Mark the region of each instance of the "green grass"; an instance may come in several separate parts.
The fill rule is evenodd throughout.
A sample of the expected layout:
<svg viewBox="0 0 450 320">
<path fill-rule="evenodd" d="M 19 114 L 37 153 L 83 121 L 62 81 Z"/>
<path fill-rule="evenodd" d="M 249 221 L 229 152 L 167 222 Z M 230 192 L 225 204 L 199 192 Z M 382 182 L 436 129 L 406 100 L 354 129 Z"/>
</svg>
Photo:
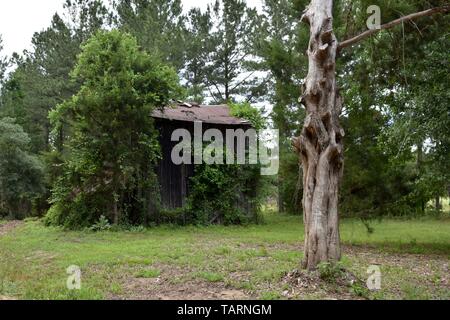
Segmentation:
<svg viewBox="0 0 450 320">
<path fill-rule="evenodd" d="M 161 272 L 160 270 L 155 269 L 151 269 L 149 270 L 141 270 L 138 272 L 137 272 L 135 276 L 138 278 L 156 278 L 160 276 Z"/>
<path fill-rule="evenodd" d="M 195 277 L 197 277 L 205 280 L 209 282 L 220 282 L 224 280 L 224 277 L 220 274 L 212 272 L 208 272 L 204 271 L 203 272 L 199 272 L 195 274 Z"/>
<path fill-rule="evenodd" d="M 85 232 L 65 231 L 59 228 L 45 227 L 38 221 L 30 221 L 0 238 L 0 295 L 26 299 L 104 299 L 112 296 L 126 294 L 128 290 L 124 287 L 132 278 L 149 278 L 166 277 L 173 286 L 192 281 L 203 281 L 211 286 L 223 286 L 245 291 L 250 297 L 266 299 L 279 299 L 288 286 L 282 279 L 286 273 L 298 267 L 303 254 L 299 249 L 303 241 L 303 226 L 299 217 L 268 215 L 263 225 L 237 226 L 183 227 L 163 226 L 139 232 Z M 439 261 L 446 260 L 450 257 L 450 220 L 431 220 L 387 220 L 372 223 L 376 232 L 369 235 L 362 223 L 357 220 L 344 220 L 341 224 L 341 235 L 344 245 L 388 259 L 392 254 L 418 254 L 436 256 L 440 259 L 429 263 L 434 274 L 414 274 L 413 266 L 383 267 L 383 291 L 371 293 L 370 298 L 450 298 L 448 288 L 442 285 L 442 277 L 448 277 L 439 267 Z M 359 254 L 350 254 L 343 257 L 344 266 L 364 278 L 367 266 L 373 262 L 370 255 L 366 257 Z M 70 292 L 66 287 L 66 268 L 72 265 L 78 265 L 82 271 L 82 290 Z M 299 294 L 298 298 L 325 298 L 334 294 L 335 287 L 317 287 L 307 294 Z"/>
<path fill-rule="evenodd" d="M 450 235 L 449 231 L 450 225 L 450 220 L 423 219 L 403 220 L 385 220 L 372 222 L 371 225 L 376 231 L 372 234 L 368 234 L 360 221 L 348 219 L 350 220 L 345 220 L 341 230 L 342 241 L 347 244 L 358 245 L 366 245 L 394 252 L 419 253 L 430 254 L 430 253 L 447 254 L 450 252 Z"/>
</svg>

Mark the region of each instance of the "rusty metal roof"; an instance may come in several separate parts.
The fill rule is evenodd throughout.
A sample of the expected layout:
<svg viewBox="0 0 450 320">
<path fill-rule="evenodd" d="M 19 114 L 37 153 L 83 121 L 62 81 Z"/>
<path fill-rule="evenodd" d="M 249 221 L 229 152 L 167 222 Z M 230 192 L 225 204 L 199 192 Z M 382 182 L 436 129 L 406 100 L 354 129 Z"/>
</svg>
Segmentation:
<svg viewBox="0 0 450 320">
<path fill-rule="evenodd" d="M 192 122 L 200 121 L 201 122 L 214 124 L 237 125 L 250 125 L 250 121 L 231 116 L 229 105 L 202 105 L 187 103 L 179 103 L 174 105 L 166 107 L 163 111 L 159 110 L 155 110 L 152 114 L 152 117 L 156 118 L 181 121 Z"/>
</svg>

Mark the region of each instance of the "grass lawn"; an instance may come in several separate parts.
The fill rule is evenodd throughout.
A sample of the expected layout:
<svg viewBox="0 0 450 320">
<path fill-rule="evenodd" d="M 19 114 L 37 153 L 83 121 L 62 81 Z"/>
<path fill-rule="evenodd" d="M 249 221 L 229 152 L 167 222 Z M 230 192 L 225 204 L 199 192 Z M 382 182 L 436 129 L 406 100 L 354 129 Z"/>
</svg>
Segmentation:
<svg viewBox="0 0 450 320">
<path fill-rule="evenodd" d="M 27 221 L 2 232 L 8 224 L 0 222 L 0 298 L 39 299 L 211 299 L 335 299 L 363 298 L 378 299 L 450 299 L 449 259 L 450 255 L 450 220 L 385 220 L 373 223 L 374 233 L 369 235 L 362 223 L 357 220 L 343 220 L 341 224 L 341 235 L 343 243 L 343 267 L 365 282 L 369 265 L 379 265 L 382 277 L 381 290 L 369 291 L 360 285 L 341 285 L 331 280 L 320 280 L 306 275 L 293 281 L 287 274 L 298 267 L 302 257 L 303 229 L 300 218 L 275 215 L 267 215 L 264 224 L 244 227 L 224 227 L 220 226 L 202 227 L 177 227 L 163 226 L 142 231 L 100 232 L 80 232 L 44 227 L 40 221 Z M 80 266 L 82 272 L 81 290 L 68 290 L 66 286 L 67 276 L 66 269 L 72 265 Z"/>
</svg>

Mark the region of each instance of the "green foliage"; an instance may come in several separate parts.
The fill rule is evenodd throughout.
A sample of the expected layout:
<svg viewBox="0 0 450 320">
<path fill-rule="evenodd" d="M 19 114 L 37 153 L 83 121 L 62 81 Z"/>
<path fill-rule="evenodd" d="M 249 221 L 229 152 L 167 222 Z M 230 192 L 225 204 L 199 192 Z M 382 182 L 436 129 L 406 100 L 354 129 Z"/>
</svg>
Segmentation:
<svg viewBox="0 0 450 320">
<path fill-rule="evenodd" d="M 0 37 L 0 87 L 2 85 L 8 63 L 7 59 L 1 55 L 3 50 L 2 39 L 1 34 Z"/>
<path fill-rule="evenodd" d="M 395 164 L 390 161 L 389 157 L 380 147 L 378 141 L 382 130 L 387 124 L 386 116 L 371 106 L 375 102 L 367 80 L 363 80 L 363 73 L 356 78 L 358 82 L 348 81 L 346 85 L 352 88 L 347 91 L 347 101 L 348 115 L 343 119 L 342 123 L 347 133 L 345 138 L 346 148 L 346 164 L 344 168 L 344 176 L 341 189 L 342 204 L 341 209 L 342 214 L 348 216 L 357 216 L 365 219 L 389 214 L 396 215 L 402 214 L 403 210 L 410 211 L 415 207 L 408 205 L 406 198 L 412 190 L 408 185 L 413 173 L 406 163 Z"/>
<path fill-rule="evenodd" d="M 46 190 L 34 202 L 35 211 L 46 212 L 52 187 L 54 205 L 47 215 L 47 220 L 77 225 L 83 220 L 88 228 L 103 214 L 112 219 L 112 205 L 118 201 L 123 223 L 151 223 L 143 212 L 157 198 L 150 167 L 158 155 L 153 131 L 138 135 L 143 126 L 151 128 L 150 120 L 135 120 L 150 110 L 182 95 L 179 91 L 168 94 L 167 82 L 176 82 L 174 72 L 157 66 L 160 60 L 173 66 L 182 78 L 188 98 L 200 102 L 262 101 L 271 103 L 270 125 L 280 130 L 280 170 L 276 183 L 280 211 L 301 214 L 302 179 L 297 156 L 291 151 L 290 138 L 299 134 L 305 111 L 298 101 L 301 85 L 307 73 L 307 49 L 309 30 L 298 18 L 310 0 L 263 0 L 263 12 L 258 12 L 241 0 L 211 2 L 207 10 L 193 9 L 185 16 L 180 0 L 113 0 L 112 12 L 99 0 L 66 0 L 64 6 L 64 19 L 55 13 L 48 28 L 34 34 L 30 51 L 14 55 L 9 61 L 1 55 L 2 46 L 0 38 L 0 117 L 14 118 L 30 139 L 30 152 L 41 157 L 45 165 L 43 183 Z M 345 142 L 346 162 L 340 204 L 342 215 L 369 218 L 387 215 L 424 215 L 430 200 L 448 194 L 450 145 L 449 134 L 449 34 L 441 31 L 449 29 L 450 15 L 435 15 L 380 32 L 349 50 L 342 51 L 338 60 L 338 81 L 345 104 L 342 122 L 346 132 Z M 339 41 L 353 36 L 365 28 L 368 5 L 380 5 L 383 24 L 402 15 L 446 4 L 446 0 L 436 0 L 431 4 L 421 1 L 362 0 L 358 1 L 337 1 L 334 6 L 334 26 Z M 133 35 L 138 45 L 152 55 L 153 64 L 139 58 L 140 50 L 129 50 L 135 43 L 104 50 L 100 41 L 90 42 L 91 54 L 80 60 L 72 78 L 69 73 L 75 68 L 82 45 L 101 28 L 114 26 Z M 232 114 L 251 120 L 256 128 L 267 126 L 264 119 L 247 104 L 231 104 Z M 160 221 L 185 221 L 186 212 L 181 210 L 160 211 Z M 70 203 L 73 221 L 60 212 L 67 212 L 61 202 Z M 209 216 L 219 204 L 209 204 L 201 216 Z M 134 133 L 119 125 L 127 121 L 137 126 Z M 223 175 L 240 174 L 240 169 L 231 169 Z M 172 79 L 159 85 L 159 79 L 167 76 Z M 5 77 L 7 65 L 13 66 L 12 72 Z M 143 195 L 151 185 L 153 196 Z M 52 110 L 53 132 L 48 114 Z M 205 178 L 213 173 L 205 172 Z M 240 216 L 230 212 L 228 216 Z"/>
<path fill-rule="evenodd" d="M 43 166 L 39 159 L 34 155 L 30 153 L 30 139 L 21 126 L 15 123 L 15 120 L 11 118 L 4 118 L 0 120 L 0 216 L 6 215 L 10 218 L 23 218 L 32 211 L 34 201 L 43 191 Z"/>
<path fill-rule="evenodd" d="M 16 68 L 6 80 L 2 90 L 2 99 L 0 99 L 0 115 L 16 118 L 18 124 L 22 125 L 31 138 L 31 147 L 33 152 L 38 153 L 45 151 L 50 151 L 52 142 L 49 135 L 50 127 L 48 112 L 58 104 L 71 97 L 79 88 L 79 83 L 71 81 L 69 74 L 76 62 L 76 57 L 79 53 L 81 43 L 88 39 L 94 32 L 103 26 L 107 19 L 107 12 L 100 0 L 67 0 L 64 5 L 64 21 L 58 14 L 54 15 L 48 28 L 33 35 L 32 41 L 32 50 L 24 52 L 22 56 L 16 55 L 12 58 L 12 63 Z M 63 140 L 66 133 L 63 126 L 59 133 L 52 139 L 58 149 L 62 148 Z"/>
<path fill-rule="evenodd" d="M 107 218 L 103 215 L 101 215 L 98 221 L 89 228 L 89 230 L 94 231 L 106 231 L 111 229 L 111 225 Z"/>
<path fill-rule="evenodd" d="M 437 15 L 433 24 L 428 17 L 418 20 L 413 24 L 399 26 L 387 32 L 382 32 L 349 50 L 344 50 L 338 62 L 338 79 L 345 102 L 345 108 L 342 120 L 345 131 L 346 164 L 341 193 L 341 211 L 344 215 L 359 216 L 364 218 L 389 214 L 400 215 L 423 214 L 427 201 L 433 196 L 446 194 L 448 180 L 448 129 L 447 95 L 448 89 L 448 52 L 445 48 L 449 38 L 441 32 L 448 25 L 449 17 Z M 309 0 L 279 1 L 265 0 L 263 10 L 263 24 L 256 47 L 266 69 L 270 72 L 273 85 L 269 96 L 274 106 L 271 115 L 275 129 L 280 129 L 280 169 L 278 177 L 279 211 L 301 213 L 301 200 L 302 186 L 301 175 L 291 174 L 298 171 L 298 158 L 291 153 L 290 138 L 297 135 L 304 117 L 302 107 L 297 102 L 302 81 L 307 73 L 307 58 L 305 54 L 309 33 L 307 26 L 298 22 L 298 14 L 308 5 Z M 429 7 L 421 1 L 340 1 L 334 5 L 334 24 L 338 39 L 342 40 L 357 34 L 366 23 L 367 18 L 366 7 L 375 4 L 381 6 L 383 23 L 390 21 L 404 14 L 419 11 Z M 415 166 L 417 144 L 424 150 L 420 165 Z M 435 7 L 446 2 L 437 0 Z M 436 101 L 431 107 L 430 101 Z"/>
<path fill-rule="evenodd" d="M 450 168 L 448 160 L 450 156 L 450 137 L 447 130 L 450 125 L 450 114 L 448 110 L 448 101 L 450 97 L 447 89 L 450 84 L 447 61 L 449 57 L 446 47 L 450 42 L 450 38 L 448 34 L 440 36 L 421 48 L 421 58 L 416 58 L 420 62 L 407 61 L 404 71 L 407 83 L 396 93 L 391 96 L 392 123 L 384 130 L 380 140 L 380 146 L 390 154 L 396 164 L 408 162 L 414 164 L 414 169 L 411 181 L 411 198 L 423 209 L 425 204 L 432 198 L 447 195 Z M 417 75 L 411 78 L 410 74 Z"/>
<path fill-rule="evenodd" d="M 231 115 L 235 117 L 241 118 L 250 122 L 253 128 L 257 130 L 261 130 L 267 127 L 267 122 L 264 118 L 259 110 L 251 105 L 249 102 L 245 102 L 241 103 L 229 103 L 230 111 Z"/>
<path fill-rule="evenodd" d="M 305 55 L 309 34 L 306 28 L 303 28 L 298 19 L 299 14 L 310 1 L 292 1 L 288 0 L 278 1 L 266 0 L 263 7 L 262 24 L 257 34 L 258 38 L 255 45 L 258 56 L 263 59 L 262 68 L 271 75 L 271 89 L 265 97 L 274 105 L 270 115 L 274 128 L 279 130 L 280 136 L 280 166 L 277 183 L 278 193 L 278 210 L 293 214 L 301 213 L 301 204 L 302 182 L 299 178 L 300 173 L 298 157 L 293 153 L 291 145 L 291 137 L 298 135 L 305 115 L 304 109 L 298 102 L 300 94 L 300 83 L 307 73 L 307 56 Z"/>
<path fill-rule="evenodd" d="M 438 15 L 432 19 L 437 23 L 431 23 L 429 18 L 419 19 L 413 24 L 404 24 L 387 32 L 383 32 L 343 54 L 341 69 L 350 75 L 340 84 L 344 91 L 347 113 L 343 122 L 347 134 L 345 138 L 346 150 L 346 161 L 342 193 L 342 204 L 345 214 L 362 216 L 401 215 L 426 214 L 426 204 L 433 196 L 446 194 L 448 185 L 448 161 L 441 162 L 449 156 L 448 129 L 449 117 L 447 104 L 448 98 L 447 89 L 450 83 L 446 66 L 448 35 L 443 35 L 442 31 L 450 24 L 448 17 Z M 399 13 L 420 11 L 426 7 L 422 1 L 401 1 L 391 2 L 381 1 L 373 3 L 364 1 L 355 5 L 361 9 L 370 4 L 377 4 L 381 6 L 383 23 L 398 17 Z M 364 17 L 363 10 L 357 15 L 354 24 L 347 25 L 349 32 L 358 24 L 364 25 Z M 437 1 L 434 6 L 438 6 L 445 1 Z"/>
<path fill-rule="evenodd" d="M 69 98 L 79 90 L 79 82 L 71 82 L 69 74 L 75 64 L 77 55 L 80 51 L 80 45 L 96 31 L 108 22 L 108 12 L 100 0 L 67 0 L 64 4 L 64 19 L 57 14 L 53 15 L 49 28 L 34 34 L 31 43 L 32 50 L 23 52 L 21 56 L 14 54 L 11 60 L 11 64 L 14 68 L 4 82 L 1 89 L 0 108 L 0 117 L 14 117 L 31 139 L 31 151 L 36 154 L 46 153 L 44 160 L 46 172 L 44 182 L 45 191 L 36 202 L 36 210 L 38 214 L 42 214 L 48 210 L 49 206 L 47 200 L 50 196 L 50 189 L 54 183 L 58 172 L 60 161 L 53 162 L 48 160 L 57 160 L 54 148 L 60 153 L 63 148 L 65 137 L 69 134 L 65 125 L 61 126 L 57 133 L 51 137 L 50 133 L 51 127 L 48 117 L 48 112 L 58 104 Z"/>
<path fill-rule="evenodd" d="M 279 210 L 282 212 L 295 215 L 300 215 L 302 212 L 302 199 L 303 185 L 301 168 L 299 162 L 298 155 L 293 152 L 291 148 L 284 146 L 280 151 L 280 166 L 276 184 L 277 184 L 278 194 Z"/>
<path fill-rule="evenodd" d="M 330 282 L 334 282 L 344 274 L 343 268 L 342 264 L 338 262 L 334 263 L 328 262 L 323 262 L 319 264 L 318 263 L 317 269 L 319 273 L 320 278 L 325 281 Z"/>
<path fill-rule="evenodd" d="M 151 116 L 152 109 L 165 107 L 171 99 L 179 94 L 178 79 L 172 68 L 164 65 L 157 59 L 139 50 L 136 41 L 133 37 L 118 31 L 102 32 L 98 33 L 85 44 L 72 75 L 75 80 L 82 84 L 79 92 L 50 113 L 50 119 L 54 126 L 53 135 L 64 125 L 69 128 L 63 166 L 64 172 L 55 184 L 52 194 L 53 207 L 47 221 L 61 223 L 68 227 L 79 227 L 88 226 L 97 221 L 103 213 L 115 223 L 125 222 L 140 223 L 148 222 L 148 208 L 155 196 L 150 194 L 156 182 L 153 166 L 159 154 L 159 148 Z"/>
<path fill-rule="evenodd" d="M 207 40 L 211 31 L 212 25 L 210 14 L 210 10 L 203 12 L 198 8 L 192 8 L 189 12 L 187 17 L 190 21 L 186 26 L 186 32 L 185 45 L 186 49 L 185 66 L 185 70 L 183 73 L 183 79 L 186 81 L 187 93 L 188 98 L 199 103 L 204 103 L 207 94 L 206 92 L 208 84 L 205 78 L 206 75 L 204 66 L 209 50 L 211 50 Z"/>
<path fill-rule="evenodd" d="M 245 1 L 239 0 L 218 0 L 211 3 L 203 14 L 197 9 L 191 10 L 189 14 L 189 24 L 188 29 L 190 33 L 187 38 L 186 47 L 186 77 L 189 85 L 195 86 L 191 98 L 198 96 L 207 96 L 209 102 L 220 103 L 241 100 L 244 96 L 247 101 L 256 101 L 265 91 L 266 78 L 255 76 L 254 71 L 258 69 L 258 61 L 250 56 L 255 53 L 252 46 L 255 36 L 259 29 L 257 27 L 260 21 L 256 10 L 248 7 Z M 200 89 L 204 89 L 204 93 L 200 95 Z"/>
<path fill-rule="evenodd" d="M 199 272 L 195 275 L 198 277 L 212 283 L 219 282 L 223 281 L 224 277 L 220 274 L 212 272 L 208 272 L 204 271 L 206 272 Z"/>
<path fill-rule="evenodd" d="M 201 224 L 221 223 L 228 224 L 245 224 L 251 222 L 258 222 L 260 208 L 267 186 L 267 181 L 260 173 L 260 165 L 247 164 L 243 165 L 234 164 L 232 165 L 207 165 L 203 164 L 195 166 L 195 175 L 191 179 L 190 192 L 187 209 L 188 215 L 188 221 Z M 248 103 L 230 103 L 231 115 L 248 120 L 257 131 L 266 128 L 266 121 L 262 116 L 260 111 Z"/>
<path fill-rule="evenodd" d="M 259 212 L 261 187 L 260 182 L 261 178 L 260 173 L 259 166 L 253 165 L 198 165 L 195 170 L 195 176 L 191 178 L 191 191 L 188 201 L 188 211 L 191 215 L 191 222 L 201 224 L 221 223 L 228 224 L 245 224 L 251 222 L 257 222 Z"/>
<path fill-rule="evenodd" d="M 355 281 L 355 282 L 351 284 L 350 290 L 353 295 L 367 299 L 370 297 L 370 293 L 367 287 L 362 283 L 358 281 Z"/>
<path fill-rule="evenodd" d="M 114 0 L 113 5 L 116 12 L 115 17 L 117 23 L 120 30 L 131 34 L 136 37 L 139 45 L 145 50 L 157 56 L 162 60 L 172 66 L 178 71 L 183 68 L 185 52 L 184 43 L 184 19 L 180 0 Z"/>
<path fill-rule="evenodd" d="M 138 278 L 156 278 L 160 276 L 161 272 L 160 270 L 156 269 L 149 269 L 145 270 L 142 270 L 138 272 L 135 276 Z"/>
</svg>

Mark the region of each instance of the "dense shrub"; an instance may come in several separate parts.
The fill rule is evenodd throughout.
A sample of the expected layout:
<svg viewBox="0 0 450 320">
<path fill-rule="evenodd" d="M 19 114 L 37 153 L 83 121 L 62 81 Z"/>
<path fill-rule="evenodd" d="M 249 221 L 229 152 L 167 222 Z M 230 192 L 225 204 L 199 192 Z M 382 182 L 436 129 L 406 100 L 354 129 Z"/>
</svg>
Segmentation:
<svg viewBox="0 0 450 320">
<path fill-rule="evenodd" d="M 72 74 L 74 80 L 82 83 L 78 93 L 51 112 L 50 116 L 54 129 L 54 135 L 64 125 L 68 134 L 62 156 L 62 169 L 53 188 L 51 197 L 52 207 L 49 211 L 46 219 L 47 223 L 62 225 L 73 228 L 88 227 L 98 222 L 102 215 L 114 224 L 127 223 L 141 224 L 148 221 L 149 208 L 157 199 L 157 192 L 151 192 L 157 183 L 154 167 L 159 155 L 159 146 L 151 115 L 152 110 L 166 106 L 170 100 L 180 94 L 178 79 L 174 70 L 164 65 L 157 59 L 139 50 L 135 38 L 115 30 L 110 32 L 101 31 L 89 40 L 83 47 L 76 66 Z"/>
<path fill-rule="evenodd" d="M 239 224 L 253 222 L 257 222 L 261 203 L 261 177 L 259 166 L 255 165 L 202 165 L 196 167 L 195 176 L 191 179 L 192 187 L 192 191 L 189 197 L 187 210 L 190 214 L 191 221 L 195 223 L 206 224 L 216 223 L 231 224 Z"/>
<path fill-rule="evenodd" d="M 43 192 L 42 180 L 43 176 L 43 166 L 39 158 L 29 152 L 29 147 L 30 139 L 20 125 L 16 124 L 14 119 L 10 118 L 4 118 L 0 120 L 0 216 L 7 216 L 11 218 L 23 218 L 32 211 L 35 199 Z"/>
</svg>

